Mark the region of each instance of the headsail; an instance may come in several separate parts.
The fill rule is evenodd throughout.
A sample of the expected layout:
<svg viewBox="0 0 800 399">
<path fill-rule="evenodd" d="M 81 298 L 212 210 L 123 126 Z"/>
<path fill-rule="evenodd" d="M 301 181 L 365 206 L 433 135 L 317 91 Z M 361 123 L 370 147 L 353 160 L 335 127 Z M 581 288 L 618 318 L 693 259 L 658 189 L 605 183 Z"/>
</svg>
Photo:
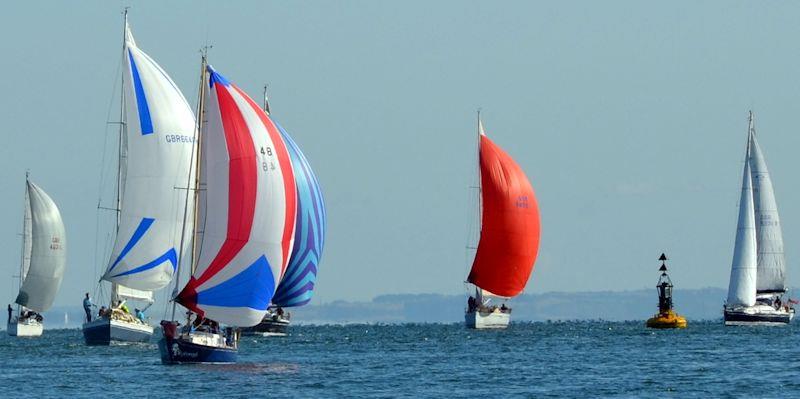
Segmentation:
<svg viewBox="0 0 800 399">
<path fill-rule="evenodd" d="M 754 306 L 756 297 L 757 252 L 756 243 L 756 231 L 754 215 L 753 194 L 752 188 L 750 162 L 746 161 L 743 172 L 742 183 L 742 189 L 739 206 L 739 214 L 729 286 L 727 304 L 733 305 Z M 748 160 L 751 148 L 748 144 Z"/>
<path fill-rule="evenodd" d="M 121 215 L 115 244 L 103 279 L 138 290 L 150 291 L 160 289 L 169 283 L 179 261 L 178 257 L 187 183 L 190 179 L 193 148 L 195 137 L 195 121 L 193 112 L 180 90 L 162 68 L 137 46 L 126 23 L 126 37 L 124 49 L 125 68 L 123 90 L 126 105 L 124 122 L 127 132 L 123 147 L 126 151 L 121 194 Z M 118 292 L 120 296 L 138 299 L 148 293 L 123 289 Z"/>
<path fill-rule="evenodd" d="M 479 124 L 480 134 L 480 160 L 482 211 L 482 223 L 479 243 L 468 281 L 499 296 L 508 297 L 515 296 L 523 290 L 533 269 L 538 251 L 540 235 L 540 221 L 537 201 L 531 184 L 518 164 L 506 153 L 484 134 L 482 124 Z"/>
<path fill-rule="evenodd" d="M 66 261 L 66 241 L 64 225 L 58 208 L 49 196 L 40 188 L 28 180 L 27 185 L 28 202 L 25 213 L 30 212 L 30 222 L 24 236 L 27 242 L 24 246 L 24 250 L 29 252 L 29 262 L 21 288 L 15 302 L 37 312 L 44 312 L 51 307 L 63 277 Z"/>
<path fill-rule="evenodd" d="M 262 319 L 288 262 L 292 250 L 296 212 L 296 193 L 290 155 L 275 125 L 257 103 L 209 66 L 208 71 L 208 82 L 210 89 L 205 91 L 204 100 L 207 122 L 203 124 L 201 133 L 200 180 L 198 219 L 202 221 L 195 239 L 199 246 L 198 256 L 193 274 L 177 298 L 178 302 L 200 315 L 226 324 L 246 327 L 258 324 Z"/>
<path fill-rule="evenodd" d="M 272 301 L 275 305 L 284 307 L 301 306 L 309 302 L 312 296 L 319 264 L 323 249 L 326 221 L 326 215 L 323 197 L 317 178 L 303 153 L 285 130 L 275 122 L 276 126 L 280 132 L 289 152 L 294 172 L 295 183 L 297 194 L 297 210 L 294 245 L 286 271 L 277 289 Z"/>
<path fill-rule="evenodd" d="M 757 250 L 758 254 L 756 288 L 758 292 L 782 292 L 786 291 L 785 278 L 785 263 L 784 248 L 781 227 L 772 182 L 760 147 L 755 137 L 751 113 L 751 119 L 749 137 L 750 155 L 749 160 L 752 179 L 753 199 Z"/>
</svg>

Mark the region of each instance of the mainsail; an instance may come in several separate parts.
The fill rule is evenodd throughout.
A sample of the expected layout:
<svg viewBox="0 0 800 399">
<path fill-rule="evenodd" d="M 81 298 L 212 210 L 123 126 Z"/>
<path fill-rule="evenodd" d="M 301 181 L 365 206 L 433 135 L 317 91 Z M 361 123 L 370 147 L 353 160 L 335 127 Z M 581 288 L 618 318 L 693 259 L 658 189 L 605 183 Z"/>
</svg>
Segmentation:
<svg viewBox="0 0 800 399">
<path fill-rule="evenodd" d="M 533 269 L 538 250 L 540 237 L 540 222 L 537 202 L 531 184 L 518 164 L 506 153 L 485 135 L 482 125 L 479 121 L 480 141 L 480 160 L 482 215 L 481 232 L 477 250 L 468 281 L 499 296 L 510 297 L 517 295 L 523 290 Z"/>
<path fill-rule="evenodd" d="M 773 186 L 761 149 L 755 137 L 755 132 L 751 117 L 749 137 L 750 154 L 749 158 L 752 180 L 754 215 L 758 256 L 756 288 L 759 293 L 774 293 L 786 291 L 785 278 L 785 260 L 782 233 Z"/>
<path fill-rule="evenodd" d="M 272 300 L 274 305 L 286 307 L 303 306 L 311 300 L 324 242 L 326 215 L 323 197 L 317 179 L 306 158 L 297 145 L 281 126 L 274 122 L 287 146 L 290 156 L 294 174 L 297 197 L 297 210 L 294 245 L 287 268 Z"/>
<path fill-rule="evenodd" d="M 757 251 L 753 198 L 752 191 L 750 162 L 746 160 L 744 167 L 742 181 L 742 189 L 739 206 L 739 212 L 733 258 L 729 286 L 727 304 L 731 305 L 754 306 L 756 297 Z M 751 149 L 748 144 L 748 160 Z"/>
<path fill-rule="evenodd" d="M 49 196 L 41 188 L 27 180 L 26 223 L 23 248 L 23 271 L 24 279 L 15 302 L 20 305 L 38 312 L 45 312 L 51 307 L 63 277 L 66 261 L 66 242 L 64 225 L 58 208 Z"/>
<path fill-rule="evenodd" d="M 209 66 L 207 70 L 209 88 L 203 95 L 207 122 L 202 124 L 201 133 L 200 177 L 197 232 L 195 238 L 198 247 L 195 267 L 189 281 L 176 298 L 179 303 L 202 316 L 225 324 L 246 327 L 258 324 L 264 316 L 277 285 L 285 271 L 293 247 L 297 200 L 290 155 L 275 124 L 252 99 Z"/>
<path fill-rule="evenodd" d="M 190 180 L 192 156 L 195 138 L 195 120 L 193 112 L 180 90 L 162 68 L 137 46 L 126 22 L 125 29 L 123 94 L 125 102 L 124 119 L 126 136 L 123 142 L 125 164 L 121 165 L 120 197 L 121 212 L 116 239 L 106 272 L 102 279 L 125 286 L 117 290 L 118 297 L 136 299 L 149 299 L 150 291 L 160 289 L 169 283 L 179 262 L 178 255 L 182 228 L 191 229 L 183 225 L 183 220 L 185 205 L 187 184 Z"/>
</svg>

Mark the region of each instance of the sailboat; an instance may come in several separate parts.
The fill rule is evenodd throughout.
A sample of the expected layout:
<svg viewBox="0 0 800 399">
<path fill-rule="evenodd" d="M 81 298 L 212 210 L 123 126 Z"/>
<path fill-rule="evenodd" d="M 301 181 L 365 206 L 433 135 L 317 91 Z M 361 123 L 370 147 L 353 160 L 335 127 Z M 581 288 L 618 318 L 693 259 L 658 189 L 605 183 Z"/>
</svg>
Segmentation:
<svg viewBox="0 0 800 399">
<path fill-rule="evenodd" d="M 7 331 L 10 336 L 30 337 L 39 336 L 43 334 L 43 317 L 40 315 L 51 307 L 62 280 L 66 263 L 66 243 L 65 230 L 59 210 L 51 198 L 39 187 L 28 179 L 26 174 L 25 208 L 24 212 L 22 253 L 19 278 L 20 288 L 15 301 L 17 305 L 16 315 L 12 317 L 10 309 Z"/>
<path fill-rule="evenodd" d="M 475 285 L 475 295 L 469 297 L 465 317 L 466 327 L 480 329 L 505 329 L 510 321 L 511 309 L 503 303 L 499 306 L 489 304 L 492 298 L 506 299 L 518 295 L 525 287 L 532 271 L 538 252 L 540 233 L 540 222 L 538 206 L 532 185 L 518 164 L 486 135 L 479 114 L 478 118 L 481 216 L 480 238 L 472 266 L 466 282 Z"/>
<path fill-rule="evenodd" d="M 197 198 L 194 214 L 193 249 L 190 278 L 174 299 L 172 319 L 162 321 L 163 337 L 158 344 L 163 364 L 200 363 L 233 363 L 237 359 L 239 334 L 236 327 L 252 327 L 262 322 L 279 281 L 286 271 L 293 248 L 297 203 L 294 175 L 289 151 L 276 124 L 247 94 L 207 64 L 205 51 L 201 60 L 202 74 L 199 99 L 199 176 L 195 191 Z M 188 309 L 185 326 L 176 321 L 176 303 Z M 175 278 L 177 291 L 179 278 Z"/>
<path fill-rule="evenodd" d="M 727 301 L 724 307 L 724 321 L 726 325 L 786 325 L 792 320 L 795 312 L 791 304 L 791 300 L 784 302 L 783 297 L 787 290 L 785 279 L 785 260 L 782 235 L 773 186 L 762 151 L 756 139 L 752 110 L 749 114 L 748 134 L 745 163 L 743 173 L 737 228 Z"/>
<path fill-rule="evenodd" d="M 157 63 L 137 46 L 129 27 L 126 12 L 124 26 L 122 90 L 119 159 L 117 182 L 117 215 L 116 238 L 105 272 L 101 279 L 111 283 L 111 296 L 108 308 L 102 309 L 97 318 L 83 324 L 84 341 L 90 345 L 107 345 L 113 342 L 148 342 L 154 331 L 143 313 L 153 302 L 153 292 L 169 284 L 180 260 L 178 256 L 187 196 L 190 202 L 193 196 L 187 194 L 192 175 L 191 163 L 195 138 L 195 120 L 193 110 L 173 81 Z M 140 301 L 144 309 L 133 313 L 126 301 Z"/>
<path fill-rule="evenodd" d="M 297 196 L 297 210 L 294 245 L 288 265 L 265 316 L 258 325 L 242 329 L 242 335 L 286 336 L 292 315 L 283 308 L 304 306 L 312 297 L 324 242 L 326 215 L 323 197 L 317 178 L 305 156 L 289 134 L 273 118 L 273 121 L 288 149 L 294 173 Z M 270 108 L 265 85 L 263 109 L 270 116 Z"/>
</svg>

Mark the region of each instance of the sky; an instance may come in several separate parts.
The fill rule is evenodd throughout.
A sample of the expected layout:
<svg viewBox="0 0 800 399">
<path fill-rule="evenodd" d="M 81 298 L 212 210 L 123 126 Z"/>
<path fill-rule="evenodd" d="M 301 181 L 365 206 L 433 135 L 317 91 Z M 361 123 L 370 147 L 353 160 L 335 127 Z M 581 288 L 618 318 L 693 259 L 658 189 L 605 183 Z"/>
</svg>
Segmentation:
<svg viewBox="0 0 800 399">
<path fill-rule="evenodd" d="M 476 112 L 480 107 L 487 134 L 517 160 L 534 184 L 543 221 L 540 254 L 525 292 L 629 290 L 655 286 L 660 252 L 667 252 L 673 281 L 678 288 L 728 287 L 749 109 L 755 110 L 758 137 L 773 177 L 784 232 L 790 286 L 799 286 L 800 188 L 795 182 L 800 108 L 800 3 L 785 1 L 681 1 L 658 4 L 636 1 L 436 1 L 377 2 L 373 1 L 217 1 L 75 2 L 10 2 L 0 15 L 1 88 L 0 105 L 0 256 L 3 298 L 14 301 L 20 254 L 25 170 L 59 204 L 67 229 L 68 265 L 55 306 L 78 305 L 84 292 L 93 289 L 106 260 L 96 257 L 99 185 L 102 172 L 108 177 L 114 129 L 106 126 L 115 101 L 122 32 L 122 7 L 131 5 L 129 20 L 137 43 L 169 73 L 193 105 L 196 101 L 200 46 L 211 44 L 209 62 L 256 99 L 269 82 L 272 116 L 293 135 L 317 173 L 327 205 L 328 230 L 313 303 L 367 299 L 390 293 L 462 293 L 469 264 L 470 219 L 475 216 Z"/>
</svg>

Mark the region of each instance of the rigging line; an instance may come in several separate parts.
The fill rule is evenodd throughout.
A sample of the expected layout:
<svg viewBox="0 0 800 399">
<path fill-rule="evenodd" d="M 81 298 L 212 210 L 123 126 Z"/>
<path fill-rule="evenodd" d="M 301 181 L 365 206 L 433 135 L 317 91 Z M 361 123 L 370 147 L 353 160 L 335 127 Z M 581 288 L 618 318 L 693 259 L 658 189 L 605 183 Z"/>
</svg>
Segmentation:
<svg viewBox="0 0 800 399">
<path fill-rule="evenodd" d="M 100 208 L 102 202 L 104 189 L 106 182 L 105 165 L 107 161 L 109 132 L 110 128 L 113 124 L 109 122 L 111 118 L 111 114 L 115 104 L 115 99 L 118 88 L 119 81 L 117 78 L 121 73 L 123 57 L 120 57 L 115 70 L 111 93 L 106 115 L 103 133 L 103 148 L 101 156 L 100 168 L 100 173 L 97 192 L 98 198 L 98 208 Z M 93 275 L 98 277 L 98 270 L 99 260 L 101 213 L 97 210 L 95 213 L 96 218 L 95 229 L 95 245 L 92 263 L 93 265 Z M 92 291 L 97 299 L 99 282 Z"/>
</svg>

